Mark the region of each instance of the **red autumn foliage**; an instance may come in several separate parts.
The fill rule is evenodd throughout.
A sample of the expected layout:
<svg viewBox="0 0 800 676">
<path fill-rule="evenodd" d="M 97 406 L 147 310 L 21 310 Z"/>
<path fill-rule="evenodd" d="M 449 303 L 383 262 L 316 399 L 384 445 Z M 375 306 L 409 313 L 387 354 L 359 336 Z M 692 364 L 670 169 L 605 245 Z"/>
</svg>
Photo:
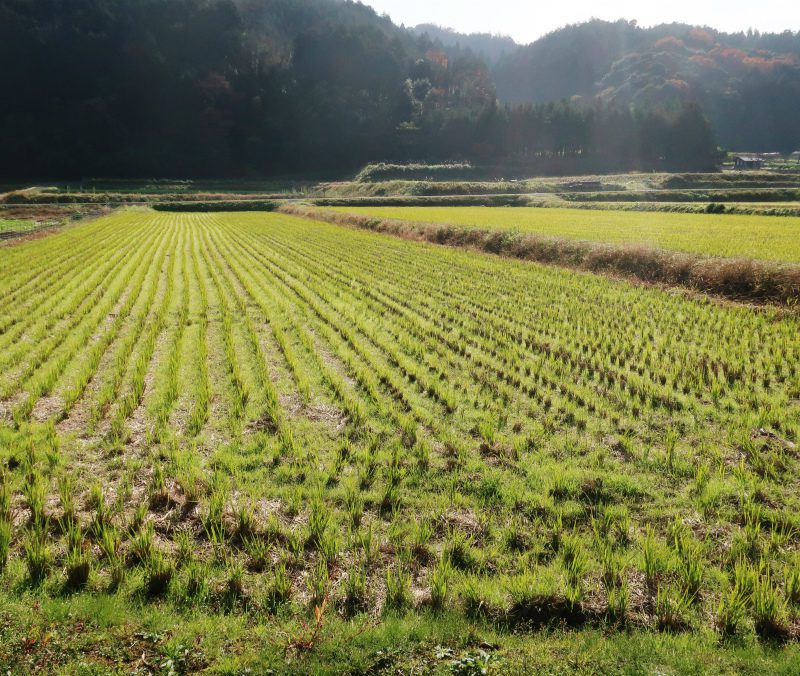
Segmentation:
<svg viewBox="0 0 800 676">
<path fill-rule="evenodd" d="M 430 49 L 426 54 L 426 59 L 430 62 L 437 64 L 446 70 L 449 65 L 449 60 L 447 56 L 444 52 L 438 50 Z"/>
<path fill-rule="evenodd" d="M 655 43 L 655 48 L 670 51 L 683 51 L 685 48 L 683 41 L 673 36 L 668 36 L 663 38 L 662 38 Z"/>
<path fill-rule="evenodd" d="M 714 38 L 707 31 L 697 28 L 690 31 L 690 38 L 692 43 L 708 47 L 713 46 L 715 43 Z"/>
<path fill-rule="evenodd" d="M 688 59 L 693 63 L 706 68 L 716 68 L 717 64 L 715 60 L 709 57 L 701 55 L 693 55 Z"/>
</svg>

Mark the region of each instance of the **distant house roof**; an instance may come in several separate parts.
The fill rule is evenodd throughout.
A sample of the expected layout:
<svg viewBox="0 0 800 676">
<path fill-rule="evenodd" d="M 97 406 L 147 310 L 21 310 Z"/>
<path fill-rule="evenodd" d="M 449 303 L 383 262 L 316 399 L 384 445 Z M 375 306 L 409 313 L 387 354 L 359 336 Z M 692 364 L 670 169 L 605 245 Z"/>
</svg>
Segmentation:
<svg viewBox="0 0 800 676">
<path fill-rule="evenodd" d="M 744 162 L 763 162 L 762 158 L 753 156 L 736 156 L 735 159 L 736 160 Z"/>
</svg>

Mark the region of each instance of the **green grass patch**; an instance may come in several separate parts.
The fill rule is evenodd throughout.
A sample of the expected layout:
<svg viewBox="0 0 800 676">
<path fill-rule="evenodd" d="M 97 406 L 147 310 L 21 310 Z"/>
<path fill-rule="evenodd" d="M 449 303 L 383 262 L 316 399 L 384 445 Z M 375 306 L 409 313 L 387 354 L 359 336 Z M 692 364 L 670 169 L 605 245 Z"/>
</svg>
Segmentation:
<svg viewBox="0 0 800 676">
<path fill-rule="evenodd" d="M 0 235 L 24 233 L 30 232 L 40 227 L 36 221 L 20 220 L 4 220 L 0 219 Z"/>
</svg>

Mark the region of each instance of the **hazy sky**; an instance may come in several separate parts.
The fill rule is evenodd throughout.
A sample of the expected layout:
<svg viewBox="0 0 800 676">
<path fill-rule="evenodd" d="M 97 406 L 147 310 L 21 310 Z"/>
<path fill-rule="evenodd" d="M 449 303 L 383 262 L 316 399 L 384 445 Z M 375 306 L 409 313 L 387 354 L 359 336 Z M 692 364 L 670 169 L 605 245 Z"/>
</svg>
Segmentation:
<svg viewBox="0 0 800 676">
<path fill-rule="evenodd" d="M 643 26 L 675 21 L 708 26 L 730 32 L 752 28 L 768 32 L 800 31 L 800 0 L 672 0 L 668 3 L 638 0 L 606 0 L 602 3 L 582 0 L 361 0 L 382 14 L 387 13 L 397 23 L 413 26 L 422 23 L 433 23 L 453 28 L 461 32 L 490 32 L 510 35 L 520 42 L 530 42 L 542 35 L 566 24 L 584 21 L 593 17 L 610 20 L 621 18 L 636 20 Z"/>
</svg>

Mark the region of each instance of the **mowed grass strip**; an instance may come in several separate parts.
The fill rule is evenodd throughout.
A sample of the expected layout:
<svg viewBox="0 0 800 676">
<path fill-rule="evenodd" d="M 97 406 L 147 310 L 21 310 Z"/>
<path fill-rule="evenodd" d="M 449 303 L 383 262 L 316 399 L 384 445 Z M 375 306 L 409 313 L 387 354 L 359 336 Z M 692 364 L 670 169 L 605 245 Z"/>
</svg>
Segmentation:
<svg viewBox="0 0 800 676">
<path fill-rule="evenodd" d="M 330 210 L 387 218 L 421 222 L 443 223 L 480 229 L 494 229 L 614 244 L 638 244 L 677 251 L 724 257 L 742 257 L 760 260 L 796 263 L 800 262 L 800 217 L 638 212 L 579 209 L 513 207 L 337 207 Z"/>
<path fill-rule="evenodd" d="M 116 653 L 118 663 L 180 659 L 186 672 L 219 666 L 315 672 L 327 659 L 362 672 L 378 658 L 397 668 L 424 659 L 446 670 L 463 655 L 488 660 L 495 671 L 524 670 L 535 649 L 576 652 L 601 631 L 616 645 L 631 641 L 630 658 L 640 668 L 680 668 L 697 660 L 713 669 L 792 669 L 800 624 L 800 318 L 777 311 L 714 303 L 578 272 L 539 266 L 276 214 L 157 214 L 120 213 L 77 231 L 26 244 L 28 292 L 35 293 L 38 275 L 69 246 L 76 259 L 91 262 L 81 285 L 41 309 L 54 349 L 22 341 L 16 356 L 25 378 L 5 377 L 7 396 L 0 404 L 0 597 L 16 619 L 0 631 L 0 663 L 17 658 L 17 645 L 56 668 L 106 659 L 122 631 L 135 632 L 136 651 Z M 52 651 L 23 641 L 66 600 L 78 608 L 115 608 L 105 624 L 84 623 L 100 650 Z M 113 225 L 115 236 L 108 266 L 95 260 L 94 242 Z M 597 653 L 585 666 L 614 671 L 613 656 Z M 17 327 L 32 303 L 8 307 L 10 325 Z M 443 648 L 431 656 L 422 634 Z"/>
</svg>

